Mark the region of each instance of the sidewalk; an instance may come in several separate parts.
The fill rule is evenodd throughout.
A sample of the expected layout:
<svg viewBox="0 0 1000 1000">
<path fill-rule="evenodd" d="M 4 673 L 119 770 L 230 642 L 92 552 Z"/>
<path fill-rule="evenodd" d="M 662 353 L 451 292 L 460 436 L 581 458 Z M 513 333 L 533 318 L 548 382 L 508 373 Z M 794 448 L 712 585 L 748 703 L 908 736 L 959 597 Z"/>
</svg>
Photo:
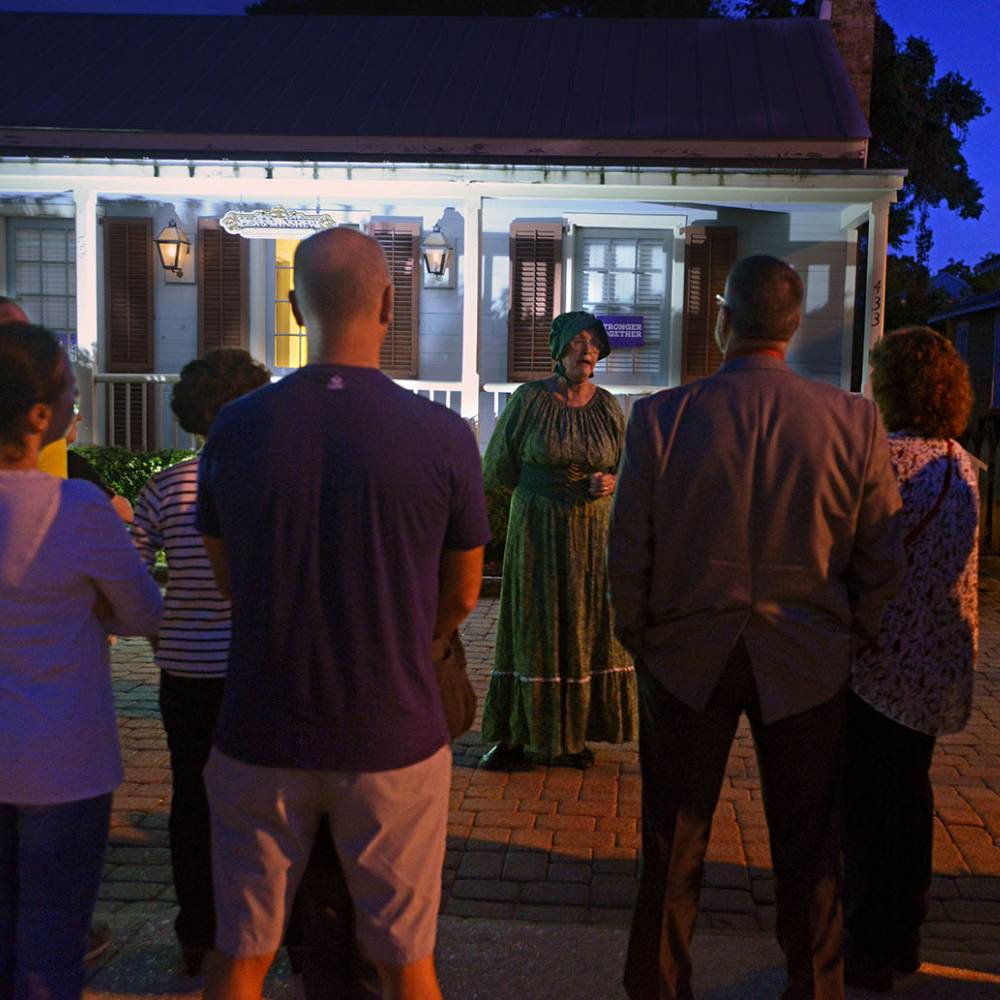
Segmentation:
<svg viewBox="0 0 1000 1000">
<path fill-rule="evenodd" d="M 621 998 L 620 975 L 638 857 L 639 780 L 636 747 L 595 746 L 597 765 L 586 772 L 554 767 L 514 775 L 477 771 L 473 765 L 484 749 L 475 730 L 456 744 L 439 959 L 448 996 L 489 1000 Z M 925 957 L 943 966 L 985 970 L 992 982 L 955 978 L 956 972 L 911 977 L 897 986 L 897 994 L 915 998 L 1000 996 L 1000 560 L 987 560 L 981 578 L 981 647 L 973 719 L 965 732 L 939 741 L 933 771 L 936 802 L 933 902 L 925 933 Z M 171 923 L 174 911 L 166 828 L 170 789 L 167 749 L 157 711 L 157 675 L 144 640 L 124 640 L 113 651 L 114 676 L 127 778 L 116 795 L 107 868 L 97 911 L 115 930 L 115 947 L 90 982 L 93 998 L 183 995 L 197 990 L 199 982 L 176 976 Z M 780 954 L 772 939 L 774 886 L 758 776 L 748 726 L 742 726 L 734 746 L 710 841 L 696 947 L 699 997 L 773 997 L 781 990 Z M 482 696 L 490 672 L 497 601 L 485 599 L 463 629 L 474 684 Z M 268 997 L 290 997 L 285 967 L 278 966 Z"/>
</svg>

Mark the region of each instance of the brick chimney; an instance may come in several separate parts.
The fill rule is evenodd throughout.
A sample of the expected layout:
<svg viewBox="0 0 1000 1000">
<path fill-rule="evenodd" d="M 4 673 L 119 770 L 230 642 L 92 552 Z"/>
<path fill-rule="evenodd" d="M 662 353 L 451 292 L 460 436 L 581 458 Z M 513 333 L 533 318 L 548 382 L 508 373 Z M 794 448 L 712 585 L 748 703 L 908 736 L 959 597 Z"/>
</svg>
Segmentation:
<svg viewBox="0 0 1000 1000">
<path fill-rule="evenodd" d="M 829 21 L 844 63 L 851 79 L 863 113 L 869 117 L 873 58 L 875 19 L 876 15 L 875 0 L 816 0 L 816 14 L 822 20 Z"/>
</svg>

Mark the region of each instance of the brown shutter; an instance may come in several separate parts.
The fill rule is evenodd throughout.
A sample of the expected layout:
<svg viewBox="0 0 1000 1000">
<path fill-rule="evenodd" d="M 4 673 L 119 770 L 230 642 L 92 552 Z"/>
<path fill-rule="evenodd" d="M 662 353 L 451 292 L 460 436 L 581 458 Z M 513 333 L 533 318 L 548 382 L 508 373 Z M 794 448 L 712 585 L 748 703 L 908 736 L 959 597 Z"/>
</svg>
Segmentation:
<svg viewBox="0 0 1000 1000">
<path fill-rule="evenodd" d="M 418 373 L 419 294 L 420 290 L 419 255 L 420 223 L 414 222 L 383 220 L 372 220 L 369 230 L 370 234 L 382 247 L 388 263 L 394 290 L 393 316 L 380 353 L 380 369 L 392 378 L 416 378 Z"/>
<path fill-rule="evenodd" d="M 111 372 L 145 373 L 154 371 L 153 334 L 153 263 L 152 220 L 148 218 L 106 218 L 104 219 L 107 370 Z"/>
<path fill-rule="evenodd" d="M 510 229 L 510 304 L 508 320 L 508 378 L 512 381 L 524 381 L 548 376 L 554 370 L 549 348 L 549 332 L 552 320 L 561 307 L 562 287 L 562 223 L 514 222 Z"/>
<path fill-rule="evenodd" d="M 246 239 L 228 233 L 220 227 L 217 219 L 201 218 L 198 222 L 198 356 L 219 348 L 248 348 L 248 326 L 247 265 L 248 245 Z"/>
<path fill-rule="evenodd" d="M 715 372 L 723 360 L 714 337 L 714 330 L 719 308 L 715 296 L 723 293 L 727 275 L 737 258 L 737 229 L 728 227 L 688 227 L 685 237 L 685 294 L 683 336 L 683 383 Z"/>
<path fill-rule="evenodd" d="M 153 310 L 153 263 L 152 220 L 148 218 L 122 218 L 104 217 L 103 224 L 105 255 L 105 310 L 107 371 L 111 373 L 149 373 L 154 371 Z M 134 450 L 153 446 L 154 412 L 154 397 L 153 385 L 113 385 L 108 408 L 108 439 L 111 444 L 122 446 L 128 445 Z"/>
</svg>

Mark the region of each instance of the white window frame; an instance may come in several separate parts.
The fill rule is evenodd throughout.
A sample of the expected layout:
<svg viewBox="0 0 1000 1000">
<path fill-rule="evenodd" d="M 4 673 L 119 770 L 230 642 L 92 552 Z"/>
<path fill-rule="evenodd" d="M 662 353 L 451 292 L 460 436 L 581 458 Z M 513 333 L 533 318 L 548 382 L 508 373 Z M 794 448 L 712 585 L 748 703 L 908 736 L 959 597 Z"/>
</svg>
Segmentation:
<svg viewBox="0 0 1000 1000">
<path fill-rule="evenodd" d="M 6 279 L 7 295 L 17 300 L 22 306 L 32 322 L 47 327 L 57 334 L 71 355 L 75 357 L 77 332 L 76 325 L 77 315 L 75 270 L 76 264 L 75 231 L 74 219 L 6 217 Z M 17 284 L 17 230 L 33 230 L 62 231 L 67 239 L 67 252 L 65 262 L 48 262 L 53 263 L 64 263 L 67 271 L 66 294 L 46 296 L 44 290 L 37 297 L 42 303 L 42 312 L 39 316 L 36 310 L 27 308 L 24 299 L 27 293 Z M 68 325 L 58 326 L 45 321 L 44 302 L 45 297 L 65 299 Z"/>
<path fill-rule="evenodd" d="M 586 238 L 640 240 L 655 239 L 662 242 L 666 258 L 664 277 L 664 302 L 660 325 L 659 359 L 656 372 L 639 372 L 606 371 L 604 362 L 599 363 L 596 372 L 600 380 L 617 384 L 667 384 L 670 378 L 670 359 L 676 334 L 675 323 L 678 312 L 677 303 L 683 301 L 681 288 L 678 300 L 678 271 L 683 279 L 683 265 L 678 269 L 677 247 L 684 218 L 671 216 L 659 217 L 609 216 L 573 216 L 573 225 L 566 240 L 567 250 L 564 261 L 567 289 L 565 299 L 571 309 L 582 308 L 582 290 L 580 284 L 582 273 L 582 240 Z M 627 227 L 613 223 L 627 223 Z"/>
<path fill-rule="evenodd" d="M 1000 309 L 994 314 L 993 323 L 993 350 L 992 365 L 991 398 L 990 404 L 991 408 L 1000 408 Z"/>
<path fill-rule="evenodd" d="M 970 321 L 966 320 L 962 320 L 957 323 L 955 331 L 955 347 L 960 356 L 968 363 Z"/>
</svg>

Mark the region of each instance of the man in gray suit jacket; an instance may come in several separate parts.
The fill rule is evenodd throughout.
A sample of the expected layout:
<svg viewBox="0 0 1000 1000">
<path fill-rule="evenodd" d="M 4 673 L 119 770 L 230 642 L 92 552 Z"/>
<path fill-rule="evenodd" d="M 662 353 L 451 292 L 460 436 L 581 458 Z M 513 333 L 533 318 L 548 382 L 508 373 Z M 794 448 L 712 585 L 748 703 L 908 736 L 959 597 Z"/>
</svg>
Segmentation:
<svg viewBox="0 0 1000 1000">
<path fill-rule="evenodd" d="M 881 421 L 872 402 L 793 374 L 783 356 L 801 320 L 803 282 L 790 266 L 770 256 L 738 261 L 728 277 L 716 335 L 726 359 L 717 374 L 639 401 L 633 408 L 616 493 L 609 546 L 609 575 L 618 635 L 636 659 L 640 690 L 643 797 L 643 866 L 624 979 L 631 1000 L 669 1000 L 691 996 L 690 942 L 695 922 L 703 861 L 730 747 L 742 712 L 750 719 L 760 765 L 776 877 L 777 934 L 787 957 L 789 998 L 842 997 L 838 800 L 846 684 L 852 647 L 875 638 L 883 608 L 894 592 L 903 560 L 897 516 L 900 501 Z"/>
</svg>

